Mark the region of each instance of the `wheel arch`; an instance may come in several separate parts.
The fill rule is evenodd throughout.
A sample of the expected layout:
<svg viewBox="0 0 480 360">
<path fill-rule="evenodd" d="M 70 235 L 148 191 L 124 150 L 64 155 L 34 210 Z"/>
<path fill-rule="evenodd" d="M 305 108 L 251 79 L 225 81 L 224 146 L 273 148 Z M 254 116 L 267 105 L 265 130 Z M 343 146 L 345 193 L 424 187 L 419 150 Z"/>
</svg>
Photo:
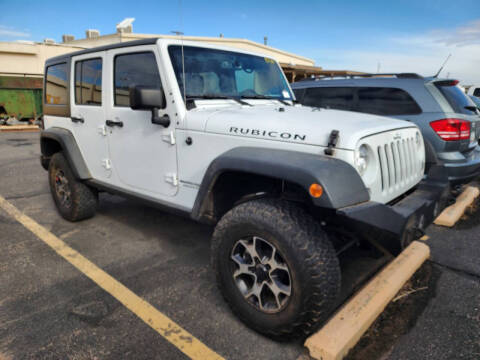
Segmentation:
<svg viewBox="0 0 480 360">
<path fill-rule="evenodd" d="M 50 128 L 41 132 L 40 140 L 41 152 L 41 159 L 42 165 L 47 171 L 50 159 L 55 153 L 62 151 L 64 154 L 71 167 L 75 177 L 82 180 L 91 178 L 90 173 L 81 153 L 77 143 L 73 135 L 69 130 L 60 128 Z"/>
<path fill-rule="evenodd" d="M 302 200 L 310 202 L 314 206 L 329 209 L 335 209 L 364 202 L 369 200 L 369 194 L 356 170 L 349 164 L 341 160 L 313 154 L 293 151 L 248 147 L 240 147 L 228 151 L 216 158 L 209 166 L 204 176 L 195 201 L 191 216 L 195 219 L 203 222 L 214 223 L 244 196 L 254 196 L 270 187 L 274 191 L 267 191 L 267 195 L 275 194 L 279 189 L 283 191 L 286 187 Z M 317 183 L 323 186 L 324 192 L 320 198 L 314 199 L 307 194 L 311 183 Z"/>
</svg>

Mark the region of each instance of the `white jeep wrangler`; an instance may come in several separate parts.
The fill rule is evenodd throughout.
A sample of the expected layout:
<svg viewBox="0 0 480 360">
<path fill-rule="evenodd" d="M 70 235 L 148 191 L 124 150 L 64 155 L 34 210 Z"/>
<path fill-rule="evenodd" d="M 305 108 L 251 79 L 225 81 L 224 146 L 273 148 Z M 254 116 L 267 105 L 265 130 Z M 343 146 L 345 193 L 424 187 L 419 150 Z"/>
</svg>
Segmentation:
<svg viewBox="0 0 480 360">
<path fill-rule="evenodd" d="M 235 313 L 255 330 L 276 338 L 301 336 L 314 330 L 331 312 L 341 285 L 339 252 L 356 242 L 372 239 L 395 255 L 429 225 L 442 208 L 448 194 L 447 181 L 434 165 L 424 176 L 426 152 L 421 134 L 414 123 L 350 112 L 304 107 L 296 104 L 291 90 L 277 62 L 268 57 L 243 51 L 169 39 L 149 39 L 84 50 L 50 59 L 46 62 L 44 86 L 44 129 L 41 134 L 42 165 L 48 171 L 52 195 L 60 213 L 66 220 L 75 221 L 93 216 L 97 206 L 99 190 L 131 197 L 185 214 L 195 220 L 216 225 L 212 243 L 212 261 L 221 291 Z"/>
</svg>

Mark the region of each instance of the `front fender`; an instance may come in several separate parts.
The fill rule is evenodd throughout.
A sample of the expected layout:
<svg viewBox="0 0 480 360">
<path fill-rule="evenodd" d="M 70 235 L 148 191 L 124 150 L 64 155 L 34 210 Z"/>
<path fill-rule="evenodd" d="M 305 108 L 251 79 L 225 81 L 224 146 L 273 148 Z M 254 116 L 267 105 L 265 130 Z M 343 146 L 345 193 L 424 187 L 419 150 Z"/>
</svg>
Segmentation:
<svg viewBox="0 0 480 360">
<path fill-rule="evenodd" d="M 294 151 L 249 147 L 240 147 L 228 151 L 217 157 L 209 166 L 204 176 L 191 214 L 194 219 L 201 219 L 207 202 L 214 185 L 219 176 L 226 171 L 236 171 L 261 175 L 284 180 L 297 184 L 308 192 L 311 184 L 316 183 L 322 185 L 324 192 L 320 198 L 312 198 L 314 205 L 322 208 L 337 209 L 346 207 L 369 201 L 370 197 L 361 178 L 355 169 L 345 161 L 325 156 Z"/>
</svg>

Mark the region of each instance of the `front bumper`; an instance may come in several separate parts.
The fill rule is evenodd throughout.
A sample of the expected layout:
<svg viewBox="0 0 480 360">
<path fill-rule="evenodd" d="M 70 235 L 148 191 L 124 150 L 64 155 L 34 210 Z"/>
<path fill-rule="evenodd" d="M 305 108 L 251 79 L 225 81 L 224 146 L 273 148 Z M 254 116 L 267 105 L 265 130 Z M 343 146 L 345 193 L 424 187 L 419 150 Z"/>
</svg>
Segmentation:
<svg viewBox="0 0 480 360">
<path fill-rule="evenodd" d="M 428 177 L 419 184 L 415 190 L 393 205 L 370 202 L 344 208 L 338 209 L 337 214 L 352 225 L 358 233 L 374 240 L 393 254 L 397 255 L 412 241 L 420 237 L 427 228 L 447 205 L 451 196 L 448 175 L 443 167 L 434 166 L 430 169 Z"/>
<path fill-rule="evenodd" d="M 452 185 L 456 185 L 466 183 L 470 181 L 476 177 L 480 175 L 480 146 L 478 146 L 466 157 L 465 161 L 459 162 L 449 162 L 445 161 L 444 166 L 448 175 L 449 180 Z"/>
</svg>

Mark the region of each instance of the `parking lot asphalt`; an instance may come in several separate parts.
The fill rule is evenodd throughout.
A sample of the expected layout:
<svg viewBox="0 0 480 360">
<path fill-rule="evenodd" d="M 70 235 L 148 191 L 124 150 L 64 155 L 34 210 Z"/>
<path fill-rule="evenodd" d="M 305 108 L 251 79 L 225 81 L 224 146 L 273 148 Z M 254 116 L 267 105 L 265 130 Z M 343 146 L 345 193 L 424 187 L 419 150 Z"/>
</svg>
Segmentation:
<svg viewBox="0 0 480 360">
<path fill-rule="evenodd" d="M 19 209 L 178 324 L 214 351 L 227 359 L 289 359 L 308 358 L 301 342 L 285 343 L 274 342 L 248 329 L 232 315 L 217 289 L 209 261 L 210 239 L 213 228 L 102 192 L 98 212 L 94 218 L 77 223 L 69 223 L 58 215 L 50 195 L 46 173 L 39 165 L 39 133 L 0 133 L 0 195 Z M 38 358 L 43 359 L 182 359 L 185 355 L 111 296 L 60 256 L 6 212 L 0 209 L 0 240 L 3 247 L 0 256 L 0 359 Z M 472 212 L 453 229 L 431 227 L 428 231 L 432 257 L 410 285 L 415 291 L 390 305 L 348 357 L 352 359 L 476 359 L 480 358 L 480 219 L 480 212 Z"/>
</svg>

